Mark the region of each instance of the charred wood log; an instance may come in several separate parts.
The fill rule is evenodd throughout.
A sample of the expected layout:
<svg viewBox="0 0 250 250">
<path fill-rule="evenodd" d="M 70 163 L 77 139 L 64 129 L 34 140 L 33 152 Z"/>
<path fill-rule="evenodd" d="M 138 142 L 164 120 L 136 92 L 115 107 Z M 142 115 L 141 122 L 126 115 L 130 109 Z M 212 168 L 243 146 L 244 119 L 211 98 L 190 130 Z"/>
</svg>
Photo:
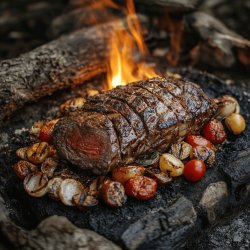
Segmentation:
<svg viewBox="0 0 250 250">
<path fill-rule="evenodd" d="M 236 161 L 231 162 L 228 166 L 228 168 L 222 169 L 231 181 L 232 185 L 232 189 L 237 192 L 238 192 L 250 183 L 250 150 L 248 149 L 237 153 L 234 152 Z"/>
<path fill-rule="evenodd" d="M 135 2 L 139 9 L 144 9 L 147 11 L 159 13 L 173 12 L 178 13 L 191 11 L 197 8 L 198 5 L 200 1 L 198 0 L 172 0 L 146 0 L 148 1 L 140 0 L 135 0 Z"/>
<path fill-rule="evenodd" d="M 197 217 L 195 210 L 193 206 L 192 202 L 182 195 L 181 197 L 174 202 L 169 207 L 163 208 L 156 212 L 151 213 L 140 219 L 133 224 L 124 232 L 122 236 L 122 240 L 127 249 L 133 250 L 136 249 L 179 249 L 186 243 L 182 240 L 189 237 L 195 229 L 195 224 Z"/>
<path fill-rule="evenodd" d="M 250 26 L 249 28 L 250 17 L 249 12 L 250 14 L 250 6 L 249 1 L 241 0 L 236 1 L 226 0 L 214 1 L 204 0 L 200 6 L 199 5 L 199 10 L 203 11 L 217 18 L 222 21 L 225 25 L 231 29 L 236 31 L 245 38 L 250 39 Z"/>
<path fill-rule="evenodd" d="M 112 21 L 123 16 L 121 11 L 118 11 L 113 8 L 99 6 L 94 8 L 93 7 L 89 7 L 77 9 L 59 16 L 53 20 L 48 31 L 48 36 L 51 38 L 55 38 L 63 34 L 66 34 L 75 31 L 75 30 L 83 28 L 110 21 Z"/>
<path fill-rule="evenodd" d="M 82 29 L 67 36 L 64 36 L 57 40 L 53 41 L 17 58 L 0 62 L 0 122 L 14 111 L 22 107 L 25 103 L 37 100 L 39 98 L 51 94 L 57 90 L 73 86 L 100 74 L 106 71 L 106 58 L 109 48 L 109 39 L 114 32 L 127 29 L 127 20 L 121 20 L 108 23 L 86 29 Z M 140 19 L 146 21 L 143 17 Z"/>
<path fill-rule="evenodd" d="M 191 57 L 194 64 L 201 62 L 212 66 L 225 68 L 229 68 L 235 65 L 238 61 L 242 64 L 248 66 L 250 65 L 250 41 L 242 37 L 226 27 L 226 26 L 217 19 L 205 13 L 199 12 L 195 12 L 185 17 L 186 24 L 192 36 L 196 35 L 198 44 L 195 46 L 191 52 Z"/>
<path fill-rule="evenodd" d="M 196 9 L 199 4 L 202 0 L 176 0 L 178 1 L 172 0 L 146 0 L 148 1 L 140 0 L 134 0 L 135 6 L 136 6 L 136 10 L 142 13 L 155 14 L 170 12 L 175 13 L 184 13 L 189 12 Z M 102 2 L 105 6 L 105 4 L 110 4 L 112 0 L 103 1 L 89 0 L 85 1 L 77 0 L 70 0 L 69 7 L 69 9 L 73 10 L 89 6 L 91 6 L 94 4 Z M 127 2 L 124 0 L 115 0 L 112 2 L 114 2 L 120 5 L 120 6 L 124 6 Z"/>
<path fill-rule="evenodd" d="M 148 1 L 142 0 L 134 0 L 135 3 L 139 10 L 148 11 L 152 12 L 153 11 L 157 13 L 162 13 L 167 11 L 174 12 L 184 12 L 192 10 L 194 10 L 198 5 L 201 0 L 150 0 L 146 0 Z M 69 7 L 70 5 L 71 9 L 82 8 L 91 5 L 96 2 L 93 0 L 83 0 L 85 1 L 79 0 L 70 0 Z M 124 5 L 125 4 L 125 0 L 114 0 L 114 2 L 119 3 L 117 4 Z M 103 1 L 106 3 L 110 3 L 110 0 L 106 0 L 108 1 Z"/>
</svg>

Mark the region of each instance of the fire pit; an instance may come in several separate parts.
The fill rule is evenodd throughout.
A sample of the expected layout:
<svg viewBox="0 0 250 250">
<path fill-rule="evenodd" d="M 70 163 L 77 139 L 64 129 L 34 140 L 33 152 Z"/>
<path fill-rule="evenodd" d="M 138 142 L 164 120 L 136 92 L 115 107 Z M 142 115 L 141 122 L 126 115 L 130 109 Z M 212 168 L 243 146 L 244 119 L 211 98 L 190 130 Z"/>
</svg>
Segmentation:
<svg viewBox="0 0 250 250">
<path fill-rule="evenodd" d="M 1 119 L 12 116 L 2 124 L 0 136 L 0 174 L 1 178 L 0 187 L 0 207 L 1 211 L 0 220 L 0 232 L 9 247 L 28 249 L 37 248 L 44 249 L 50 245 L 61 248 L 79 247 L 83 244 L 101 249 L 116 249 L 120 247 L 126 249 L 178 249 L 188 243 L 192 247 L 192 239 L 204 233 L 221 218 L 248 204 L 250 196 L 249 188 L 250 178 L 250 150 L 249 139 L 250 135 L 249 120 L 250 99 L 249 86 L 245 85 L 240 81 L 227 80 L 195 69 L 187 69 L 181 66 L 173 68 L 162 58 L 152 65 L 139 60 L 135 65 L 139 68 L 136 76 L 123 80 L 122 74 L 117 77 L 117 72 L 125 74 L 119 63 L 131 68 L 131 61 L 122 61 L 127 54 L 128 50 L 118 61 L 117 48 L 112 47 L 122 44 L 123 37 L 111 42 L 111 59 L 108 68 L 114 75 L 107 77 L 103 74 L 108 70 L 101 61 L 107 58 L 106 52 L 96 57 L 88 50 L 81 51 L 82 45 L 87 41 L 93 42 L 97 36 L 95 26 L 83 31 L 77 31 L 71 35 L 67 35 L 22 56 L 16 59 L 12 59 L 2 62 L 3 73 L 17 63 L 17 69 L 22 69 L 21 62 L 25 65 L 20 74 L 9 74 L 0 76 L 7 87 L 20 77 L 20 82 L 14 85 L 21 89 L 18 93 L 0 91 L 2 99 L 0 103 Z M 30 145 L 28 130 L 37 120 L 52 119 L 59 111 L 59 105 L 71 98 L 81 96 L 85 98 L 94 90 L 100 91 L 108 87 L 113 87 L 120 83 L 124 84 L 131 81 L 155 76 L 155 69 L 163 76 L 175 73 L 186 79 L 196 83 L 212 98 L 228 95 L 235 97 L 239 102 L 242 114 L 246 119 L 247 127 L 243 134 L 236 136 L 229 134 L 227 140 L 216 153 L 216 161 L 212 168 L 208 169 L 204 178 L 196 184 L 191 184 L 182 178 L 176 178 L 170 185 L 160 187 L 155 198 L 146 202 L 129 199 L 125 206 L 117 209 L 111 209 L 101 203 L 94 210 L 81 211 L 45 197 L 37 199 L 27 195 L 23 189 L 23 185 L 13 173 L 12 166 L 17 160 L 15 152 L 18 148 Z M 94 45 L 100 53 L 107 49 L 104 45 L 109 36 L 100 35 L 100 40 Z M 247 64 L 246 56 L 242 59 L 242 52 L 246 47 L 236 48 L 244 42 L 239 38 L 238 45 L 233 45 L 238 51 L 239 61 Z M 112 23 L 100 24 L 107 31 L 116 29 Z M 152 44 L 148 37 L 150 47 L 157 55 L 154 43 L 159 43 L 158 37 Z M 84 83 L 69 90 L 64 88 L 84 81 Z M 140 53 L 146 56 L 148 52 L 142 46 Z M 145 6 L 138 2 L 139 9 L 145 10 Z M 65 240 L 61 241 L 59 234 L 63 234 Z M 126 26 L 121 25 L 122 32 L 127 29 Z M 204 46 L 200 44 L 200 48 L 207 49 L 209 45 Z M 69 65 L 64 59 L 71 59 Z M 71 221 L 75 226 L 70 224 L 65 217 Z M 85 66 L 90 60 L 93 64 Z M 22 106 L 18 112 L 12 112 Z M 32 83 L 28 82 L 31 74 Z M 222 58 L 218 58 L 217 62 L 221 62 Z M 25 97 L 21 93 L 29 93 Z M 64 217 L 49 217 L 55 215 Z M 247 40 L 243 44 L 247 46 Z M 59 56 L 54 59 L 53 55 Z M 85 40 L 81 41 L 83 35 Z M 173 16 L 173 7 L 171 11 Z"/>
</svg>

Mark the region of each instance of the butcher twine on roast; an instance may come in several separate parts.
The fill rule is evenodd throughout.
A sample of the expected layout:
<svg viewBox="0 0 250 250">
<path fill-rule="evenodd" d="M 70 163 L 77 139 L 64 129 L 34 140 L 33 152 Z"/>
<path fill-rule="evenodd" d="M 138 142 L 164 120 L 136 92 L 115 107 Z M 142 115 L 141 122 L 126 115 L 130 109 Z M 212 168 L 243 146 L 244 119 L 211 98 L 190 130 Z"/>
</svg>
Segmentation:
<svg viewBox="0 0 250 250">
<path fill-rule="evenodd" d="M 193 133 L 198 130 L 209 120 L 213 117 L 217 109 L 217 105 L 204 93 L 200 87 L 193 83 L 172 78 L 152 78 L 145 81 L 140 81 L 129 84 L 125 86 L 120 86 L 92 97 L 88 99 L 81 111 L 73 112 L 68 116 L 61 118 L 54 129 L 53 138 L 54 143 L 59 155 L 73 164 L 78 166 L 84 170 L 89 170 L 95 174 L 105 174 L 116 167 L 133 163 L 137 156 L 147 153 L 149 154 L 154 151 L 165 152 L 171 143 L 183 140 L 190 132 Z"/>
</svg>

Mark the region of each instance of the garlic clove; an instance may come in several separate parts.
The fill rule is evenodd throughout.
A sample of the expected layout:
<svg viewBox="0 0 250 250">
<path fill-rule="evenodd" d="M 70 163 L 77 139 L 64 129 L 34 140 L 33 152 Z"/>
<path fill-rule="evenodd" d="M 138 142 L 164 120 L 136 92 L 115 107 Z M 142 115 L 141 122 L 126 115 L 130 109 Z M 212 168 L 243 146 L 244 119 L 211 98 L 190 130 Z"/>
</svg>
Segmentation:
<svg viewBox="0 0 250 250">
<path fill-rule="evenodd" d="M 184 165 L 181 160 L 180 160 L 173 155 L 168 153 L 164 153 L 160 158 L 160 162 L 159 166 L 161 171 L 165 173 L 170 173 L 168 174 L 172 177 L 177 177 L 183 174 L 184 169 Z"/>
<path fill-rule="evenodd" d="M 40 197 L 44 196 L 47 192 L 48 188 L 47 190 L 48 179 L 46 175 L 40 172 L 36 172 L 26 176 L 24 180 L 24 188 L 27 193 L 31 196 L 36 197 Z"/>
<path fill-rule="evenodd" d="M 60 199 L 65 205 L 70 206 L 74 206 L 73 201 L 74 200 L 72 200 L 75 195 L 83 193 L 84 189 L 83 185 L 80 182 L 73 179 L 66 179 L 62 181 L 60 186 L 59 189 L 59 195 Z"/>
<path fill-rule="evenodd" d="M 52 178 L 48 183 L 48 193 L 49 197 L 56 200 L 60 200 L 59 191 L 60 186 L 63 180 L 63 179 L 59 177 L 54 177 L 56 178 Z"/>
</svg>

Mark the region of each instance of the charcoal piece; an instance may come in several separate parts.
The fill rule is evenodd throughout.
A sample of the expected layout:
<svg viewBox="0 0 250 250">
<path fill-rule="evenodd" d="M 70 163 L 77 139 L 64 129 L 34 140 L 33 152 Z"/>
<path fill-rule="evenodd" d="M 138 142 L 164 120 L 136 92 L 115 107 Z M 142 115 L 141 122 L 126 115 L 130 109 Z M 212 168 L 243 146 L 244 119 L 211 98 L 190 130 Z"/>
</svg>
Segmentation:
<svg viewBox="0 0 250 250">
<path fill-rule="evenodd" d="M 240 152 L 233 152 L 233 155 L 235 155 L 235 160 L 234 160 L 228 164 L 228 166 L 222 168 L 222 171 L 227 175 L 231 182 L 231 184 L 234 189 L 234 190 L 249 183 L 250 183 L 250 149 L 247 149 Z"/>
<path fill-rule="evenodd" d="M 138 249 L 164 249 L 179 249 L 183 244 L 185 240 L 192 232 L 195 226 L 196 216 L 197 218 L 192 202 L 183 196 L 182 196 L 168 207 L 162 208 L 156 212 L 150 213 L 133 224 L 124 232 L 121 238 L 123 242 L 127 249 L 131 250 Z M 165 245 L 160 245 L 163 241 Z M 157 239 L 161 238 L 161 240 Z"/>
</svg>

